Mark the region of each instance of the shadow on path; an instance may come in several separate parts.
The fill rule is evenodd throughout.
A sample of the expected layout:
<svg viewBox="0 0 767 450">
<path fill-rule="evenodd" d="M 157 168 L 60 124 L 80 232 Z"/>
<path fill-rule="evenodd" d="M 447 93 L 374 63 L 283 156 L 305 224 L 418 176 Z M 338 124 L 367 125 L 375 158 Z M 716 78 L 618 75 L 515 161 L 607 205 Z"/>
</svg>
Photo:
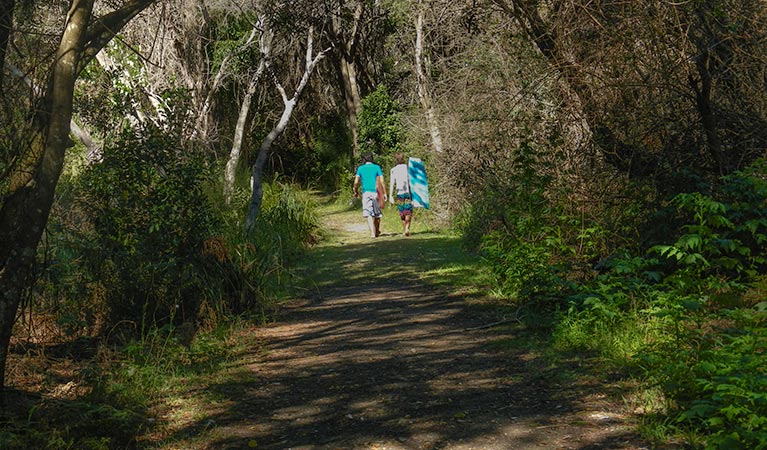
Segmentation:
<svg viewBox="0 0 767 450">
<path fill-rule="evenodd" d="M 208 395 L 218 400 L 205 424 L 195 424 L 176 433 L 175 442 L 213 428 L 211 448 L 220 449 L 533 449 L 638 448 L 628 426 L 619 417 L 603 414 L 595 417 L 577 393 L 557 384 L 554 373 L 528 354 L 501 351 L 496 344 L 501 338 L 493 328 L 475 328 L 493 321 L 478 308 L 468 307 L 465 297 L 445 294 L 446 289 L 435 289 L 433 283 L 404 283 L 390 271 L 373 269 L 364 274 L 357 267 L 373 268 L 376 261 L 400 258 L 397 275 L 417 270 L 438 270 L 443 278 L 461 266 L 447 267 L 439 249 L 454 244 L 443 239 L 420 242 L 413 257 L 401 259 L 402 240 L 394 240 L 320 248 L 325 265 L 312 275 L 319 281 L 307 299 L 295 301 L 282 312 L 282 320 L 257 331 L 267 351 L 249 364 L 245 378 L 210 386 Z"/>
<path fill-rule="evenodd" d="M 550 385 L 545 373 L 531 373 L 531 366 L 520 356 L 492 351 L 493 333 L 485 331 L 464 331 L 468 327 L 479 325 L 463 309 L 461 300 L 415 290 L 393 290 L 385 286 L 374 286 L 359 292 L 340 292 L 334 299 L 295 308 L 285 322 L 262 329 L 262 338 L 269 343 L 269 353 L 251 367 L 253 379 L 236 385 L 223 384 L 209 388 L 220 398 L 230 395 L 230 407 L 211 418 L 220 433 L 214 448 L 227 449 L 248 448 L 249 443 L 263 449 L 357 448 L 449 448 L 502 449 L 525 448 L 583 448 L 569 423 L 563 424 L 562 417 L 578 408 L 569 400 L 554 397 L 560 390 Z M 594 425 L 582 420 L 575 428 L 592 434 Z M 623 431 L 611 425 L 601 430 L 615 438 Z"/>
</svg>

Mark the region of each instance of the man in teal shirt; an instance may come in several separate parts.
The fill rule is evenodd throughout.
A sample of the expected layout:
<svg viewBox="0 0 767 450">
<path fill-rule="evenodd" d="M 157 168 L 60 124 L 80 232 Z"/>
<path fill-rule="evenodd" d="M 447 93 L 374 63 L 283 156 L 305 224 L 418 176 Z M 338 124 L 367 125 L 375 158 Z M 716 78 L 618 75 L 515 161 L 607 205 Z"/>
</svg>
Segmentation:
<svg viewBox="0 0 767 450">
<path fill-rule="evenodd" d="M 364 163 L 357 168 L 353 188 L 355 197 L 362 199 L 362 207 L 363 217 L 367 218 L 369 230 L 372 238 L 380 236 L 380 218 L 382 217 L 381 204 L 379 204 L 378 193 L 380 189 L 384 202 L 386 201 L 385 186 L 383 174 L 381 167 L 373 162 L 373 158 L 372 154 L 363 155 Z"/>
</svg>

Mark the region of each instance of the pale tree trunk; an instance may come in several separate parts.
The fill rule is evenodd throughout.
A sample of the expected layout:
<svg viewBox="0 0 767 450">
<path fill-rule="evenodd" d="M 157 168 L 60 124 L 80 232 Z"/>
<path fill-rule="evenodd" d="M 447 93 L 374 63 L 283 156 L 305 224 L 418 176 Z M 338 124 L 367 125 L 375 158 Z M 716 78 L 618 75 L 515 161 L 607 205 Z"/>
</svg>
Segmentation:
<svg viewBox="0 0 767 450">
<path fill-rule="evenodd" d="M 275 79 L 275 83 L 283 101 L 284 109 L 279 120 L 275 126 L 267 135 L 260 146 L 256 161 L 253 166 L 252 173 L 252 189 L 251 198 L 246 218 L 245 227 L 248 232 L 252 231 L 257 217 L 260 211 L 263 194 L 263 170 L 268 159 L 273 142 L 279 137 L 286 128 L 296 104 L 302 92 L 308 83 L 310 77 L 316 65 L 326 54 L 331 48 L 326 49 L 314 56 L 313 51 L 313 27 L 309 28 L 307 40 L 306 63 L 303 75 L 291 99 L 288 98 L 285 90 L 279 81 Z"/>
<path fill-rule="evenodd" d="M 88 162 L 93 162 L 101 160 L 101 150 L 94 142 L 92 137 L 86 128 L 77 124 L 73 118 L 70 123 L 71 134 L 81 142 L 85 147 L 87 151 L 86 156 Z"/>
<path fill-rule="evenodd" d="M 424 7 L 423 2 L 419 0 L 415 22 L 416 31 L 415 54 L 415 59 L 418 97 L 425 112 L 432 143 L 435 152 L 442 153 L 443 147 L 441 133 L 435 111 L 427 87 L 427 78 L 424 71 L 423 64 L 424 32 Z"/>
<path fill-rule="evenodd" d="M 258 67 L 251 79 L 241 105 L 235 130 L 232 148 L 225 169 L 224 193 L 226 204 L 230 203 L 235 181 L 236 169 L 240 159 L 243 138 L 252 99 L 259 81 L 264 71 L 271 56 L 271 44 L 273 35 L 267 24 L 266 20 L 262 18 L 259 21 L 262 29 L 260 41 L 260 47 L 261 59 Z"/>
<path fill-rule="evenodd" d="M 69 138 L 72 115 L 75 80 L 84 67 L 115 34 L 137 14 L 151 4 L 154 0 L 130 0 L 118 9 L 96 20 L 92 17 L 94 0 L 72 0 L 56 54 L 50 70 L 49 82 L 34 121 L 34 134 L 18 165 L 13 171 L 0 212 L 0 388 L 5 386 L 5 370 L 10 340 L 19 305 L 32 277 L 37 248 L 48 219 L 56 188 L 64 162 L 65 150 L 73 144 Z"/>
<path fill-rule="evenodd" d="M 257 87 L 258 77 L 255 75 L 249 84 L 241 105 L 235 130 L 232 147 L 225 169 L 224 191 L 225 203 L 230 204 L 235 181 L 236 169 L 240 159 L 244 132 L 253 96 Z"/>
</svg>

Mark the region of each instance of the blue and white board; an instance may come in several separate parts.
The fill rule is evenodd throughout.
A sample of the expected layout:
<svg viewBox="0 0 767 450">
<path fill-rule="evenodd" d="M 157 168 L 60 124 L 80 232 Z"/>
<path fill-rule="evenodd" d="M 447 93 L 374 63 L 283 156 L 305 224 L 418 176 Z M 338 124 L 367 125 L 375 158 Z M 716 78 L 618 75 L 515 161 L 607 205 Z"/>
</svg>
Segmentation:
<svg viewBox="0 0 767 450">
<path fill-rule="evenodd" d="M 419 158 L 410 157 L 408 161 L 408 173 L 412 198 L 412 203 L 414 207 L 429 209 L 430 207 L 428 186 L 428 182 L 424 164 Z"/>
</svg>

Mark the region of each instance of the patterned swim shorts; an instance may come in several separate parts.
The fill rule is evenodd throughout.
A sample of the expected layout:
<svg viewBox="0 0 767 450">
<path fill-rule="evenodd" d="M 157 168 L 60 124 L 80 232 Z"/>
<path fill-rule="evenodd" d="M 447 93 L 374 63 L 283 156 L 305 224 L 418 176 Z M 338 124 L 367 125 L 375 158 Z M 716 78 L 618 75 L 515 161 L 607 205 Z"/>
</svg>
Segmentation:
<svg viewBox="0 0 767 450">
<path fill-rule="evenodd" d="M 398 211 L 402 220 L 405 220 L 405 218 L 413 213 L 413 207 L 411 201 L 411 196 L 408 192 L 404 194 L 396 194 L 396 203 Z"/>
<path fill-rule="evenodd" d="M 362 192 L 362 207 L 363 217 L 370 217 L 379 218 L 383 216 L 378 200 L 378 196 L 376 192 Z"/>
</svg>

